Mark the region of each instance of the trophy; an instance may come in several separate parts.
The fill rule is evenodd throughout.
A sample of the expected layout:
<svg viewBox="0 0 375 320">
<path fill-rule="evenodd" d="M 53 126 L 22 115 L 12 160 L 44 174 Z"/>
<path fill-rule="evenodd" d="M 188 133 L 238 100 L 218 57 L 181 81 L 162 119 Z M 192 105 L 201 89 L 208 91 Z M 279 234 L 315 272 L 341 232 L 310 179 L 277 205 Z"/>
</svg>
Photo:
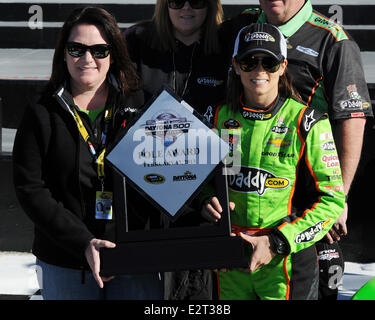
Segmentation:
<svg viewBox="0 0 375 320">
<path fill-rule="evenodd" d="M 107 154 L 106 163 L 114 168 L 114 190 L 113 209 L 116 226 L 116 249 L 101 248 L 101 276 L 185 270 L 248 267 L 252 248 L 239 237 L 232 237 L 228 199 L 228 184 L 223 161 L 229 151 L 229 145 L 215 133 L 198 113 L 193 108 L 183 101 L 167 86 L 163 86 L 160 94 L 152 98 L 141 114 L 127 127 Z M 216 223 L 195 226 L 142 230 L 129 230 L 126 185 L 130 185 L 143 195 L 146 201 L 152 203 L 154 211 L 149 214 L 163 215 L 172 222 L 176 222 L 184 213 L 188 205 L 197 197 L 201 196 L 202 190 L 209 181 L 215 185 L 215 194 L 223 207 L 222 218 Z"/>
</svg>

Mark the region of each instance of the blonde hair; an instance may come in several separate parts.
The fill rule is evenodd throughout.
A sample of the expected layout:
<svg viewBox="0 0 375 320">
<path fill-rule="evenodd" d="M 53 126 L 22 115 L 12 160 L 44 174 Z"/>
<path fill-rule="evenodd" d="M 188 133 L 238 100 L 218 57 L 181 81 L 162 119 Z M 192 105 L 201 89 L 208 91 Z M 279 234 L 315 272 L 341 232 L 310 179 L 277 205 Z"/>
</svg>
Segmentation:
<svg viewBox="0 0 375 320">
<path fill-rule="evenodd" d="M 167 0 L 157 0 L 154 13 L 152 20 L 155 28 L 156 36 L 151 38 L 152 46 L 163 51 L 167 51 L 175 48 L 175 39 L 173 31 L 173 27 L 169 17 L 168 6 Z M 202 27 L 202 33 L 201 35 L 204 42 L 203 45 L 205 54 L 219 53 L 219 42 L 217 33 L 218 27 L 221 23 L 223 19 L 223 9 L 220 0 L 207 0 L 207 14 L 206 19 Z"/>
</svg>

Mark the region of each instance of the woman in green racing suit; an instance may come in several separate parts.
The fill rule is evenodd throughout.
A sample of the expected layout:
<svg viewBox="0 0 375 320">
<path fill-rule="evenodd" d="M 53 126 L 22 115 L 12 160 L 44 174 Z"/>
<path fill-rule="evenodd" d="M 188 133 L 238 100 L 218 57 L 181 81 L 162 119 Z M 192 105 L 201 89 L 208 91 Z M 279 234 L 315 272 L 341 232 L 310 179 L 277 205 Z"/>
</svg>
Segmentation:
<svg viewBox="0 0 375 320">
<path fill-rule="evenodd" d="M 228 129 L 231 152 L 241 154 L 241 164 L 233 167 L 236 171 L 228 177 L 232 230 L 234 235 L 240 236 L 254 247 L 248 269 L 236 269 L 218 273 L 220 299 L 284 299 L 313 300 L 318 298 L 318 269 L 316 251 L 312 245 L 327 233 L 344 208 L 345 199 L 340 166 L 330 125 L 326 115 L 298 102 L 298 94 L 291 84 L 291 79 L 287 72 L 286 41 L 278 29 L 271 24 L 253 24 L 242 29 L 237 36 L 232 63 L 227 103 L 216 109 L 215 126 L 219 131 Z M 220 219 L 222 208 L 213 191 L 209 193 L 202 209 L 202 215 L 213 221 Z"/>
</svg>

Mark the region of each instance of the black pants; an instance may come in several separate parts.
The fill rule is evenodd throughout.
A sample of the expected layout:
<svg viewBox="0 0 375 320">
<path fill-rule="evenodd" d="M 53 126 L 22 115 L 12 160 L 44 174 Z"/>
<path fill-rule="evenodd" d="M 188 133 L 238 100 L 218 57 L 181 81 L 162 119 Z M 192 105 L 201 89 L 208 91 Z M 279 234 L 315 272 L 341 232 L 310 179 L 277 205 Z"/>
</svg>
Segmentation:
<svg viewBox="0 0 375 320">
<path fill-rule="evenodd" d="M 331 245 L 323 239 L 315 244 L 317 250 L 319 265 L 319 300 L 337 300 L 338 294 L 338 285 L 340 284 L 342 277 L 344 273 L 344 260 L 341 248 L 337 242 L 335 242 Z"/>
<path fill-rule="evenodd" d="M 211 300 L 217 298 L 217 286 L 213 284 L 217 281 L 213 271 L 207 270 L 185 270 L 187 271 L 167 272 L 165 274 L 165 279 L 164 296 L 165 300 Z"/>
</svg>

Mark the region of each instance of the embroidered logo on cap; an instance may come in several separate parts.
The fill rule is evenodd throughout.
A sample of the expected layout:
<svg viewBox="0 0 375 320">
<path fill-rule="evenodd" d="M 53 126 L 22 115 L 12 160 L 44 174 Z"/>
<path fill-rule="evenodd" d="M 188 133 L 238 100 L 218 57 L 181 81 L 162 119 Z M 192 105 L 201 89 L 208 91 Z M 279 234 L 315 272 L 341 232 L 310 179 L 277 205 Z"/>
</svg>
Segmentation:
<svg viewBox="0 0 375 320">
<path fill-rule="evenodd" d="M 265 41 L 275 42 L 275 38 L 273 37 L 269 34 L 265 32 L 256 32 L 252 33 L 247 33 L 245 36 L 245 42 L 256 41 L 260 41 L 258 40 Z"/>
</svg>

